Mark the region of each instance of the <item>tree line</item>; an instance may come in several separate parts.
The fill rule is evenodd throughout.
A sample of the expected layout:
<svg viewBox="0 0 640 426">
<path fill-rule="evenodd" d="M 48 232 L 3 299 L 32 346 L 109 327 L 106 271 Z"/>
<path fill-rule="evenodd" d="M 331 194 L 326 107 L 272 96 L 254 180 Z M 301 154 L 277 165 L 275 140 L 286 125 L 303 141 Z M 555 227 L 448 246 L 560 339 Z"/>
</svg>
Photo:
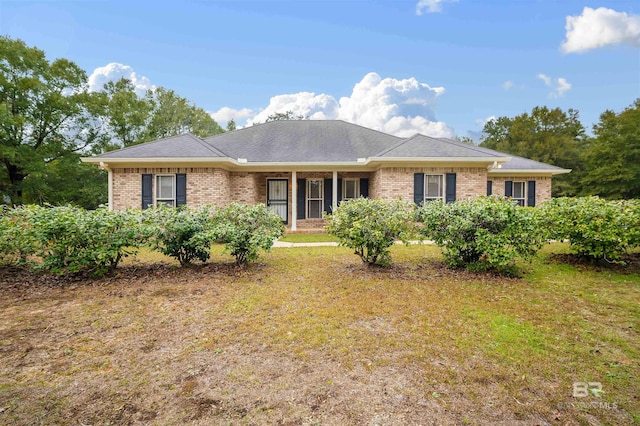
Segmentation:
<svg viewBox="0 0 640 426">
<path fill-rule="evenodd" d="M 3 36 L 0 43 L 0 204 L 18 205 L 32 203 L 41 204 L 46 203 L 57 204 L 72 203 L 87 208 L 94 208 L 107 201 L 107 174 L 94 166 L 80 163 L 80 157 L 99 154 L 116 149 L 188 132 L 204 137 L 210 136 L 224 131 L 209 114 L 172 90 L 160 87 L 139 96 L 132 82 L 126 79 L 106 83 L 100 91 L 89 91 L 87 73 L 74 63 L 66 59 L 48 60 L 42 50 L 28 46 L 22 41 Z"/>
<path fill-rule="evenodd" d="M 583 196 L 596 195 L 612 199 L 623 199 L 640 198 L 640 99 L 636 99 L 634 103 L 618 113 L 608 110 L 601 114 L 598 123 L 593 126 L 593 136 L 588 136 L 579 118 L 578 111 L 573 109 L 564 111 L 559 108 L 536 107 L 529 113 L 524 113 L 512 118 L 502 117 L 490 121 L 485 124 L 480 146 L 570 169 L 571 173 L 554 177 L 553 186 L 553 196 Z"/>
<path fill-rule="evenodd" d="M 115 149 L 188 132 L 204 137 L 225 132 L 206 111 L 170 89 L 158 87 L 139 96 L 132 82 L 126 79 L 106 83 L 100 91 L 89 91 L 87 73 L 73 62 L 63 58 L 50 61 L 42 50 L 28 46 L 21 40 L 0 36 L 0 204 L 75 204 L 89 209 L 107 202 L 107 174 L 94 166 L 79 162 L 81 156 L 96 155 Z M 482 146 L 571 169 L 572 173 L 554 178 L 554 196 L 597 195 L 609 198 L 640 198 L 640 98 L 621 112 L 605 111 L 589 137 L 580 121 L 577 111 L 535 107 L 531 113 L 524 113 L 513 118 L 503 117 L 488 122 L 483 129 Z M 288 111 L 271 115 L 266 121 L 306 118 Z M 232 119 L 227 126 L 227 131 L 236 129 Z"/>
</svg>

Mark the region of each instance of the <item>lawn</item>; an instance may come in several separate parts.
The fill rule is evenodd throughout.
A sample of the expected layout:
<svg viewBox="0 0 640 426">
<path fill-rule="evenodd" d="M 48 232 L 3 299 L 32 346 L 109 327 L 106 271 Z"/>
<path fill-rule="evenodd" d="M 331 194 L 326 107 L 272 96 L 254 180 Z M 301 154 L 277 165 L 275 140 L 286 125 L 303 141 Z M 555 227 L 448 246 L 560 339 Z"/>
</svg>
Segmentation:
<svg viewBox="0 0 640 426">
<path fill-rule="evenodd" d="M 393 247 L 394 266 L 388 269 L 366 268 L 349 250 L 338 247 L 275 248 L 246 270 L 237 269 L 218 247 L 210 263 L 182 270 L 161 255 L 149 254 L 127 261 L 114 276 L 98 280 L 63 280 L 8 270 L 0 271 L 0 424 L 67 424 L 71 425 L 142 424 L 312 424 L 335 425 L 360 424 L 629 424 L 640 423 L 640 281 L 637 267 L 609 269 L 561 264 L 549 256 L 567 249 L 558 243 L 545 249 L 532 264 L 523 264 L 523 278 L 504 278 L 443 269 L 438 247 L 423 245 Z M 599 396 L 573 397 L 575 381 L 577 389 L 603 387 Z"/>
</svg>

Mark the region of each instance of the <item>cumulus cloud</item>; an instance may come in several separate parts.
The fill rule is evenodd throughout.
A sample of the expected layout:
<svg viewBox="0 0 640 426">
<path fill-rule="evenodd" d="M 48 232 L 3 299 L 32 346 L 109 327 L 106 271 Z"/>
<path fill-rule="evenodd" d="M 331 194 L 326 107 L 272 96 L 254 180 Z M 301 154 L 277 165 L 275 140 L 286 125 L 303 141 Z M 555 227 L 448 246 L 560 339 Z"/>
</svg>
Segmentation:
<svg viewBox="0 0 640 426">
<path fill-rule="evenodd" d="M 338 104 L 333 96 L 322 94 L 317 95 L 312 92 L 301 92 L 294 94 L 285 94 L 272 97 L 268 106 L 249 121 L 256 122 L 265 122 L 270 115 L 292 111 L 295 116 L 301 115 L 310 119 L 332 119 L 336 118 L 338 110 Z"/>
<path fill-rule="evenodd" d="M 342 97 L 339 102 L 340 106 L 337 118 L 347 121 L 392 134 L 403 137 L 418 133 L 423 133 L 430 136 L 441 137 L 448 137 L 453 135 L 452 131 L 445 123 L 436 121 L 435 116 L 435 109 L 438 97 L 446 90 L 442 87 L 432 87 L 413 78 L 403 79 L 386 78 L 382 79 L 378 74 L 372 72 L 366 75 L 360 82 L 355 85 L 350 97 Z"/>
<path fill-rule="evenodd" d="M 442 12 L 442 4 L 448 2 L 456 2 L 459 0 L 419 0 L 416 5 L 416 15 L 422 15 L 425 13 L 437 13 Z"/>
<path fill-rule="evenodd" d="M 565 53 L 581 52 L 610 45 L 623 44 L 629 44 L 635 47 L 640 47 L 640 15 L 629 15 L 625 13 L 602 7 L 595 9 L 585 7 L 580 16 L 566 16 L 566 39 L 561 45 L 561 50 Z"/>
<path fill-rule="evenodd" d="M 271 98 L 268 106 L 253 115 L 250 109 L 236 110 L 225 107 L 211 115 L 219 123 L 232 118 L 239 119 L 235 112 L 243 110 L 246 114 L 246 125 L 265 121 L 270 115 L 292 111 L 295 116 L 299 115 L 313 119 L 339 119 L 401 137 L 406 137 L 419 133 L 435 137 L 451 137 L 455 134 L 444 122 L 435 120 L 436 99 L 445 91 L 443 87 L 432 87 L 413 78 L 404 79 L 382 78 L 377 74 L 372 72 L 364 76 L 362 80 L 355 85 L 350 96 L 341 97 L 338 102 L 332 95 L 307 92 L 278 95 Z"/>
<path fill-rule="evenodd" d="M 104 66 L 96 68 L 89 77 L 88 82 L 90 91 L 100 91 L 107 82 L 112 81 L 116 81 L 124 77 L 130 80 L 133 84 L 138 95 L 143 95 L 148 89 L 155 89 L 155 87 L 147 77 L 137 74 L 130 66 L 117 63 L 110 63 Z"/>
<path fill-rule="evenodd" d="M 572 85 L 564 78 L 561 77 L 554 80 L 553 78 L 544 74 L 540 73 L 536 77 L 543 81 L 546 86 L 552 88 L 552 90 L 549 94 L 549 97 L 553 98 L 557 98 L 563 96 L 565 92 L 571 89 Z"/>
<path fill-rule="evenodd" d="M 231 108 L 227 107 L 221 107 L 218 111 L 210 113 L 211 117 L 222 126 L 226 126 L 229 121 L 233 119 L 237 123 L 239 121 L 256 115 L 256 112 L 248 108 L 236 109 Z"/>
<path fill-rule="evenodd" d="M 504 82 L 503 85 L 502 84 L 504 90 L 508 90 L 512 88 L 514 85 L 514 83 L 512 81 L 508 80 Z"/>
</svg>

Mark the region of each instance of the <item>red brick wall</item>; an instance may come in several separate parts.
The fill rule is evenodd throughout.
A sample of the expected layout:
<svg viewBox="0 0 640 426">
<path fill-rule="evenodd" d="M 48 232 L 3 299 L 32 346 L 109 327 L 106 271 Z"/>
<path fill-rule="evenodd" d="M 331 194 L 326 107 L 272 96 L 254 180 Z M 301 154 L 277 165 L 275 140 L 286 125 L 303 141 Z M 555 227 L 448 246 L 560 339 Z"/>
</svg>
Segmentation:
<svg viewBox="0 0 640 426">
<path fill-rule="evenodd" d="M 505 181 L 513 181 L 526 182 L 532 180 L 536 181 L 536 205 L 538 205 L 544 201 L 551 199 L 552 177 L 528 176 L 501 176 L 498 177 L 494 176 L 489 176 L 488 179 L 492 181 L 492 193 L 495 195 L 505 196 Z M 524 188 L 528 188 L 526 184 Z"/>
</svg>

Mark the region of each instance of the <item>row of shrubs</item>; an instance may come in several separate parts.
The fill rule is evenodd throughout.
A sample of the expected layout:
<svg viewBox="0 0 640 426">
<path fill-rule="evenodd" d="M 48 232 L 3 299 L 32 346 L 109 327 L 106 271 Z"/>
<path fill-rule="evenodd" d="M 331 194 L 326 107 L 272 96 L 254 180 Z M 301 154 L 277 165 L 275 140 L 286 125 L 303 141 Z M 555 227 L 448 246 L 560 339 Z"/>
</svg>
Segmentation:
<svg viewBox="0 0 640 426">
<path fill-rule="evenodd" d="M 352 249 L 367 264 L 388 265 L 391 261 L 390 248 L 397 239 L 406 243 L 409 239 L 418 237 L 434 241 L 442 250 L 445 260 L 449 266 L 478 270 L 512 271 L 515 258 L 529 259 L 549 240 L 568 240 L 573 251 L 579 256 L 611 263 L 620 263 L 628 249 L 640 246 L 640 200 L 609 201 L 595 197 L 553 199 L 536 208 L 520 207 L 507 198 L 488 196 L 446 204 L 439 202 L 428 202 L 416 209 L 414 205 L 400 200 L 390 201 L 360 199 L 343 203 L 329 218 L 327 232 L 336 236 L 341 244 Z"/>
<path fill-rule="evenodd" d="M 271 212 L 263 205 L 251 206 L 232 204 L 221 208 L 205 207 L 191 210 L 160 207 L 144 210 L 109 211 L 103 208 L 92 211 L 70 206 L 58 207 L 24 206 L 13 209 L 5 209 L 0 216 L 0 262 L 4 264 L 23 264 L 38 270 L 45 270 L 61 274 L 85 272 L 100 276 L 116 268 L 123 258 L 136 252 L 143 247 L 161 252 L 178 260 L 183 267 L 196 260 L 205 261 L 209 259 L 211 245 L 216 242 L 224 244 L 227 252 L 234 256 L 238 266 L 257 259 L 260 250 L 269 250 L 276 239 L 284 234 L 284 226 L 279 216 Z"/>
<path fill-rule="evenodd" d="M 452 203 L 428 202 L 419 207 L 401 200 L 382 201 L 362 198 L 342 203 L 328 219 L 327 232 L 337 237 L 341 245 L 351 248 L 366 264 L 386 266 L 392 262 L 390 248 L 397 240 L 405 242 L 417 238 L 433 240 L 442 250 L 446 263 L 452 267 L 464 267 L 471 270 L 495 270 L 509 272 L 516 258 L 529 259 L 549 240 L 568 240 L 574 252 L 583 257 L 612 263 L 621 262 L 628 249 L 640 246 L 640 200 L 608 201 L 595 197 L 553 199 L 536 208 L 520 207 L 508 199 L 491 195 Z M 256 260 L 260 250 L 270 250 L 275 239 L 283 235 L 284 227 L 279 216 L 271 212 L 263 205 L 251 206 L 232 204 L 222 208 L 179 209 L 160 207 L 144 210 L 109 211 L 105 209 L 89 211 L 74 207 L 51 207 L 29 206 L 3 210 L 0 216 L 0 262 L 5 264 L 18 263 L 28 265 L 35 269 L 63 273 L 88 272 L 100 276 L 116 268 L 122 259 L 145 247 L 175 258 L 183 267 L 197 260 L 208 261 L 212 243 L 222 243 L 239 265 Z"/>
</svg>

